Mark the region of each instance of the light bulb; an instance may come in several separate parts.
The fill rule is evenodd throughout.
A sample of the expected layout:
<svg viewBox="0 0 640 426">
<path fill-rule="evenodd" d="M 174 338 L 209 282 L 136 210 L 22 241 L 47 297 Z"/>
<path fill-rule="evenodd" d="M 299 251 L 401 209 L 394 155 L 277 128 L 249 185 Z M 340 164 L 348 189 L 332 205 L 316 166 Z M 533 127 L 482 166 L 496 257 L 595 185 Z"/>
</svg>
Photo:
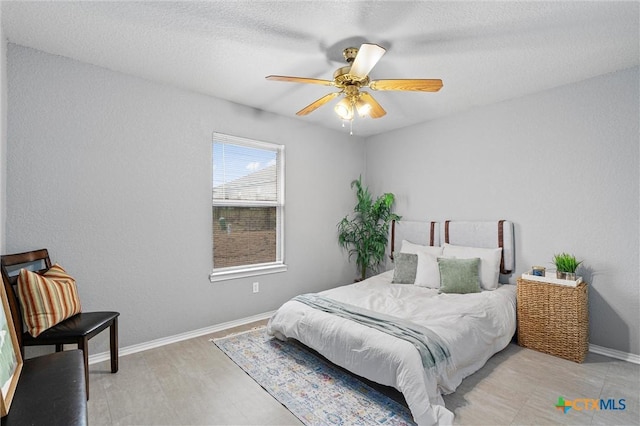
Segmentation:
<svg viewBox="0 0 640 426">
<path fill-rule="evenodd" d="M 358 99 L 358 100 L 355 104 L 356 109 L 360 117 L 364 117 L 368 115 L 371 110 L 371 105 L 361 99 Z"/>
<path fill-rule="evenodd" d="M 343 98 L 334 108 L 334 110 L 341 119 L 345 120 L 349 120 L 353 119 L 353 108 L 351 104 L 347 98 Z"/>
</svg>

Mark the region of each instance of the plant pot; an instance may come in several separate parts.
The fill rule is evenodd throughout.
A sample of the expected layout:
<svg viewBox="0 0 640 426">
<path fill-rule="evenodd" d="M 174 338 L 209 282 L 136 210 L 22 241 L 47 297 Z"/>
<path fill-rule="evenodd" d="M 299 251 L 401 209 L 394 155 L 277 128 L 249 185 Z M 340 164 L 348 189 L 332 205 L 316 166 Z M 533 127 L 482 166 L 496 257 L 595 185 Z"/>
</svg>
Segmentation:
<svg viewBox="0 0 640 426">
<path fill-rule="evenodd" d="M 576 279 L 576 273 L 574 272 L 570 272 L 556 271 L 556 277 L 559 279 L 571 280 L 575 281 Z"/>
</svg>

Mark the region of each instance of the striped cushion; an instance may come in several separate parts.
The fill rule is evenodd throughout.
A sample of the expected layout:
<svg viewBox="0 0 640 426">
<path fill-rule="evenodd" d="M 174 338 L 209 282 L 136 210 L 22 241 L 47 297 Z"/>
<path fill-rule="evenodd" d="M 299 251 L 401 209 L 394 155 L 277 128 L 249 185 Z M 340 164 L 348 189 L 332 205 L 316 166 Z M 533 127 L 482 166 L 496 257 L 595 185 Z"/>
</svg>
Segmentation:
<svg viewBox="0 0 640 426">
<path fill-rule="evenodd" d="M 74 278 L 68 275 L 60 265 L 56 264 L 42 275 L 25 269 L 21 269 L 18 278 L 18 294 L 22 310 L 23 320 L 30 334 L 35 337 L 49 328 L 74 315 L 81 312 L 81 307 Z"/>
</svg>

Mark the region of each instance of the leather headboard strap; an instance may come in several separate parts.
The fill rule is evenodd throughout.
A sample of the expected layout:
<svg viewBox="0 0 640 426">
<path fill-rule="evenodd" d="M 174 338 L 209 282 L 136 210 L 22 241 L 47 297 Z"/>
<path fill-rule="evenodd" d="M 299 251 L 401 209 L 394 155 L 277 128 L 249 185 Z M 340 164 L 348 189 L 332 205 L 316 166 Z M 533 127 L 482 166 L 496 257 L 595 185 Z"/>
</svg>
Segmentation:
<svg viewBox="0 0 640 426">
<path fill-rule="evenodd" d="M 430 227 L 430 246 L 434 246 L 434 242 L 435 226 L 436 222 L 432 221 L 431 220 Z"/>
<path fill-rule="evenodd" d="M 445 243 L 449 244 L 449 224 L 450 220 L 446 220 L 445 223 L 445 234 L 444 239 L 445 237 Z"/>
<path fill-rule="evenodd" d="M 391 252 L 389 256 L 392 261 L 394 260 L 395 242 L 395 226 L 396 222 L 394 219 L 391 224 L 391 245 L 390 243 Z"/>
<path fill-rule="evenodd" d="M 504 236 L 503 225 L 505 221 L 506 220 L 499 220 L 498 223 L 498 245 L 502 250 L 502 252 L 500 264 L 500 272 L 503 274 L 508 274 L 512 272 L 510 270 L 506 270 L 504 264 Z"/>
</svg>

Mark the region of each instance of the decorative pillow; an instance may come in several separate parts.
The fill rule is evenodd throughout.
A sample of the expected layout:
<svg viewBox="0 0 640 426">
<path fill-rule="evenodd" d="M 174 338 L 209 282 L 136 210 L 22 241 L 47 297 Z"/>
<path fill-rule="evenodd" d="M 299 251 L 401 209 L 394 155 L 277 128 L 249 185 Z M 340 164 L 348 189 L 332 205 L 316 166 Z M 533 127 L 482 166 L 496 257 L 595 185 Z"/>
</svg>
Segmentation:
<svg viewBox="0 0 640 426">
<path fill-rule="evenodd" d="M 418 256 L 419 255 L 399 252 L 394 253 L 394 275 L 391 283 L 406 284 L 414 284 L 416 277 L 416 273 L 418 262 Z"/>
<path fill-rule="evenodd" d="M 23 320 L 30 334 L 35 338 L 47 329 L 76 314 L 82 312 L 74 278 L 68 275 L 60 265 L 56 264 L 42 275 L 25 269 L 20 270 L 17 283 L 19 300 L 22 308 Z"/>
<path fill-rule="evenodd" d="M 458 259 L 480 258 L 480 284 L 483 289 L 488 290 L 492 290 L 498 288 L 498 283 L 502 250 L 501 248 L 483 248 L 458 246 L 445 243 L 443 253 L 445 257 L 454 257 Z"/>
<path fill-rule="evenodd" d="M 419 245 L 406 240 L 402 240 L 401 251 L 403 253 L 410 253 L 418 255 L 418 261 L 415 284 L 419 286 L 433 288 L 440 288 L 440 279 L 437 262 L 437 256 L 441 256 L 443 252 L 443 248 L 438 246 Z"/>
<path fill-rule="evenodd" d="M 440 287 L 440 274 L 438 264 L 438 257 L 423 250 L 417 250 L 417 270 L 414 284 L 418 286 L 432 288 L 436 289 Z"/>
<path fill-rule="evenodd" d="M 458 259 L 438 258 L 438 264 L 441 278 L 440 293 L 456 293 L 460 294 L 477 293 L 481 291 L 479 274 L 480 258 L 466 259 Z"/>
</svg>

